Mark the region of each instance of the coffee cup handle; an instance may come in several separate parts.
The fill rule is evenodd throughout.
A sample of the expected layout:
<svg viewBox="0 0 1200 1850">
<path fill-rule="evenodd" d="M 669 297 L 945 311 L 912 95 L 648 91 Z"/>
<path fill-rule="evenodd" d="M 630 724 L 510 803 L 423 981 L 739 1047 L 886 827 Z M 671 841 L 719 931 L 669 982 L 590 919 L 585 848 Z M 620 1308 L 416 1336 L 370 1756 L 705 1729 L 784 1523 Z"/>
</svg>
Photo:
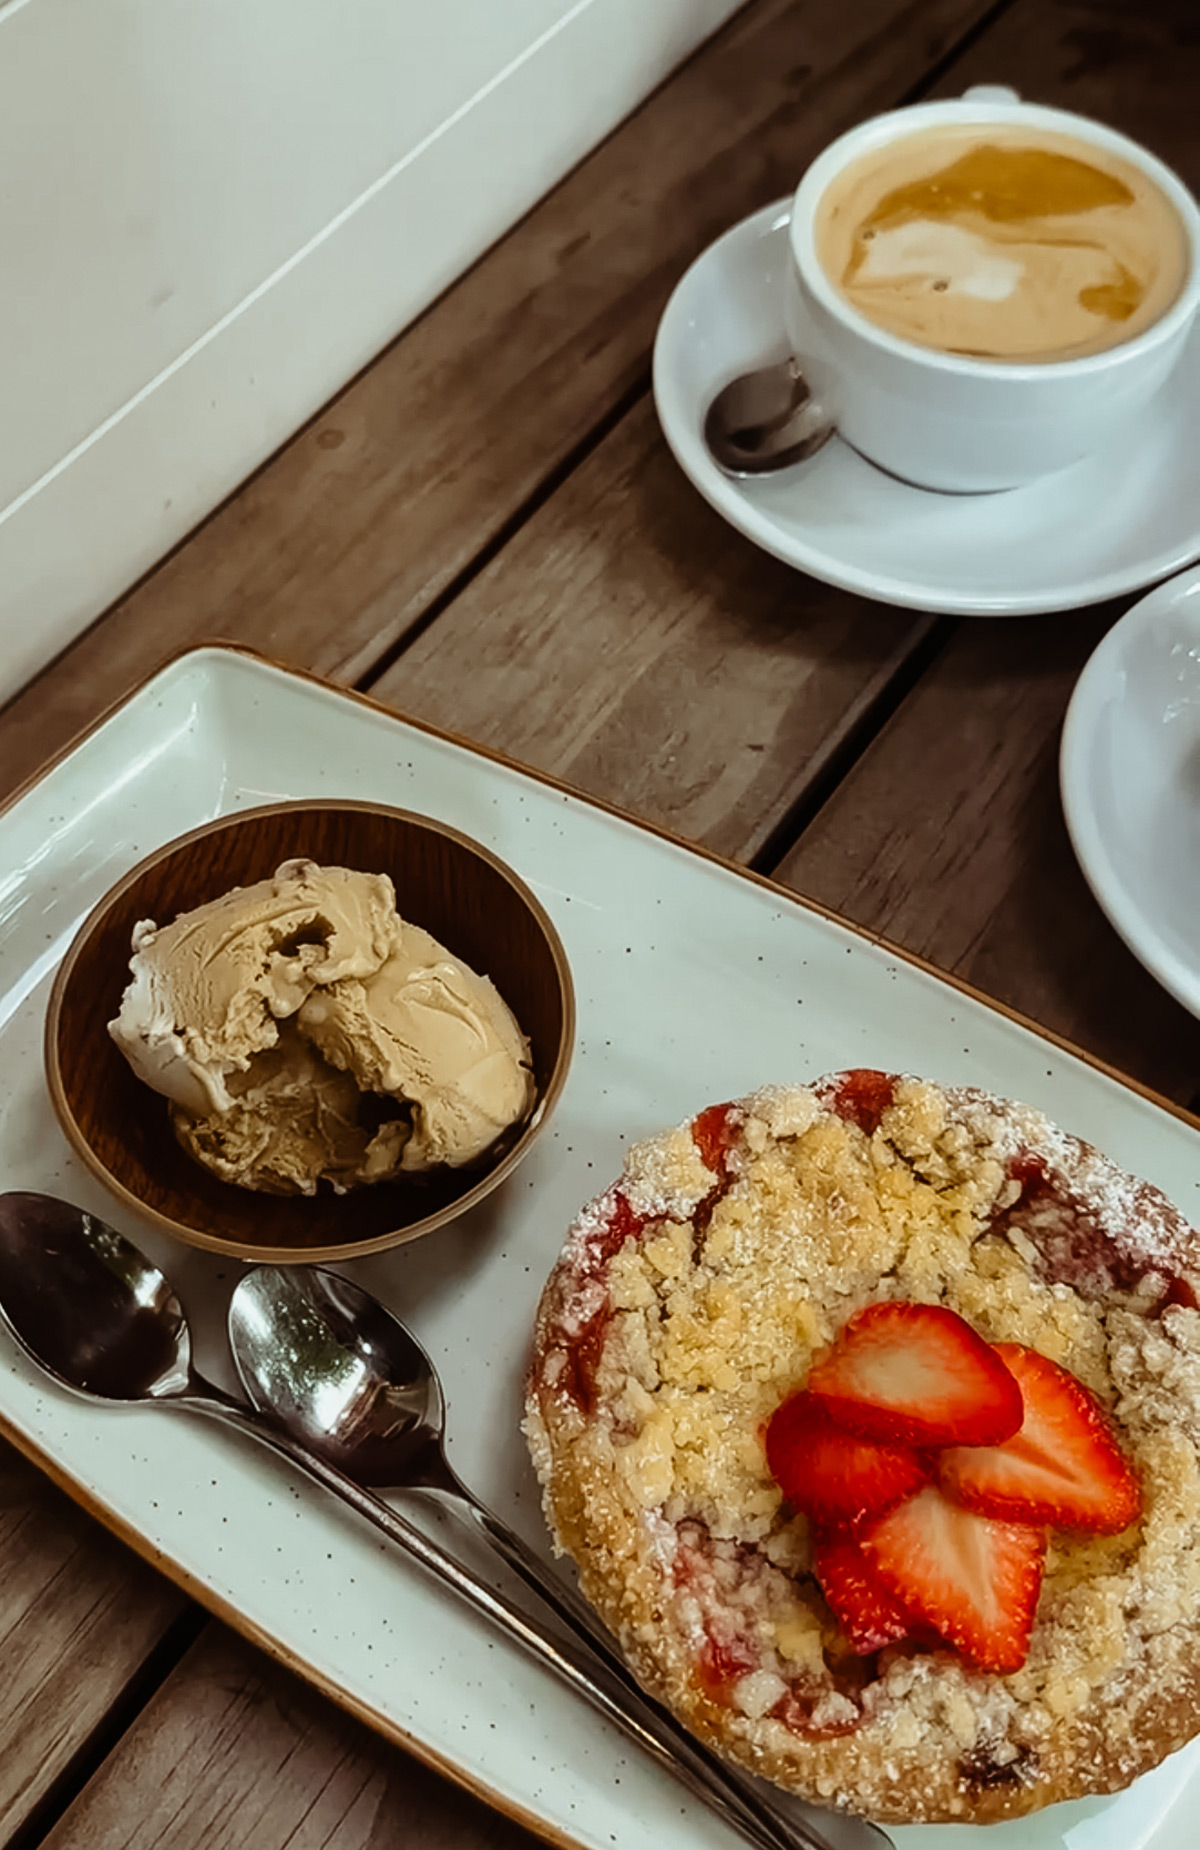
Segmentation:
<svg viewBox="0 0 1200 1850">
<path fill-rule="evenodd" d="M 983 103 L 992 103 L 1008 105 L 1018 103 L 1022 100 L 1018 92 L 1008 86 L 1003 85 L 981 84 L 969 87 L 963 94 L 962 100 Z"/>
</svg>

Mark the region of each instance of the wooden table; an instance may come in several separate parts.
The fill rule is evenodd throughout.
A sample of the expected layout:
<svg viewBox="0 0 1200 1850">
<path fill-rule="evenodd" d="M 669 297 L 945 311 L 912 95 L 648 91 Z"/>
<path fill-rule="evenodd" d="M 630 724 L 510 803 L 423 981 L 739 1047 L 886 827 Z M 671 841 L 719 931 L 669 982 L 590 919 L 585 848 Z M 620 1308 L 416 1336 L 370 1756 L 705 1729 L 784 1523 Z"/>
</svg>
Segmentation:
<svg viewBox="0 0 1200 1850">
<path fill-rule="evenodd" d="M 183 545 L 8 707 L 0 727 L 0 795 L 8 792 L 170 655 L 201 640 L 234 639 L 528 763 L 768 875 L 932 961 L 1187 1107 L 1199 1107 L 1200 1025 L 1162 993 L 1119 943 L 1085 888 L 1066 838 L 1055 781 L 1059 724 L 1075 676 L 1120 607 L 999 623 L 924 617 L 868 603 L 791 572 L 735 535 L 703 504 L 669 458 L 647 389 L 656 320 L 679 273 L 721 230 L 789 189 L 823 143 L 868 112 L 986 80 L 1101 117 L 1147 142 L 1200 188 L 1200 42 L 1193 0 L 756 0 Z M 0 1845 L 88 1850 L 126 1846 L 460 1850 L 535 1841 L 346 1716 L 214 1620 L 92 1522 L 13 1451 L 0 1443 Z"/>
</svg>

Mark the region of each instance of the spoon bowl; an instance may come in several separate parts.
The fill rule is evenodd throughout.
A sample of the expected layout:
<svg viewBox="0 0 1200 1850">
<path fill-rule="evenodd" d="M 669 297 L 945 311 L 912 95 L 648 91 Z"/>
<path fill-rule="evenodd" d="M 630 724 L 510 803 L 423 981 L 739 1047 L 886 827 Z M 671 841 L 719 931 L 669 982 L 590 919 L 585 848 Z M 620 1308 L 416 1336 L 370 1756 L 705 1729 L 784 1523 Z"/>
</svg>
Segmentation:
<svg viewBox="0 0 1200 1850">
<path fill-rule="evenodd" d="M 40 1193 L 13 1192 L 0 1195 L 0 1314 L 27 1353 L 63 1385 L 85 1396 L 125 1403 L 167 1399 L 186 1389 L 191 1375 L 190 1331 L 180 1302 L 163 1274 L 130 1242 L 96 1216 Z"/>
<path fill-rule="evenodd" d="M 268 1267 L 246 1274 L 233 1294 L 227 1326 L 234 1358 L 252 1404 L 248 1406 L 205 1379 L 193 1365 L 187 1315 L 166 1278 L 134 1244 L 94 1215 L 42 1194 L 15 1192 L 0 1196 L 0 1317 L 32 1360 L 73 1393 L 111 1405 L 156 1405 L 198 1412 L 261 1441 L 356 1512 L 554 1671 L 694 1792 L 765 1850 L 834 1850 L 826 1834 L 804 1818 L 783 1819 L 751 1781 L 719 1762 L 671 1714 L 647 1697 L 581 1602 L 456 1477 L 443 1451 L 444 1397 L 430 1358 L 402 1324 L 359 1287 L 320 1268 Z M 552 1633 L 368 1488 L 370 1482 L 434 1493 L 453 1504 L 566 1626 L 565 1638 Z M 859 1842 L 883 1850 L 891 1840 L 863 1822 Z"/>
<path fill-rule="evenodd" d="M 706 411 L 703 434 L 710 453 L 724 473 L 740 477 L 771 473 L 792 466 L 816 454 L 835 432 L 834 419 L 814 395 L 810 383 L 794 355 L 786 359 L 738 376 L 717 392 Z"/>
<path fill-rule="evenodd" d="M 261 1267 L 241 1279 L 230 1304 L 228 1331 L 235 1362 L 251 1406 L 274 1415 L 291 1433 L 362 1484 L 423 1486 L 431 1469 L 435 1475 L 446 1411 L 441 1385 L 430 1358 L 411 1332 L 366 1291 L 325 1268 Z"/>
</svg>

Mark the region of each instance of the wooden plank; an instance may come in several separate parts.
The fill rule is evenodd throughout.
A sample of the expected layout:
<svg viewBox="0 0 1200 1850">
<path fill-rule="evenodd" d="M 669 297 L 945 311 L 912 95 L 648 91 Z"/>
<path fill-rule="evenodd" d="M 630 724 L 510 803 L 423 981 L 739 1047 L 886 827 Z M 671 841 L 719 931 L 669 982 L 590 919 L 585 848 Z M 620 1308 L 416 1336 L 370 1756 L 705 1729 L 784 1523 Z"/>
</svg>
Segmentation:
<svg viewBox="0 0 1200 1850">
<path fill-rule="evenodd" d="M 44 1839 L 44 1850 L 262 1850 L 285 1845 L 292 1850 L 528 1850 L 539 1840 L 368 1731 L 214 1622 L 116 1748 L 96 1775 Z"/>
<path fill-rule="evenodd" d="M 1195 0 L 1048 0 L 1019 0 L 941 77 L 932 94 L 955 95 L 973 83 L 1008 83 L 1027 99 L 1096 117 L 1148 146 L 1175 167 L 1195 190 L 1200 180 L 1200 156 L 1194 87 L 1200 72 Z"/>
<path fill-rule="evenodd" d="M 1062 717 L 1080 669 L 1111 619 L 1110 613 L 965 625 L 775 872 L 781 881 L 964 979 L 1181 1103 L 1195 1105 L 1200 1074 L 1200 1024 L 1158 987 L 1117 938 L 1090 894 L 1070 847 L 1058 792 L 1057 755 Z"/>
<path fill-rule="evenodd" d="M 131 1682 L 141 1673 L 166 1628 L 187 1606 L 182 1595 L 97 1526 L 13 1449 L 0 1445 L 0 1649 L 5 1667 L 0 1692 L 0 1841 L 10 1841 L 50 1793 Z"/>
<path fill-rule="evenodd" d="M 733 218 L 788 186 L 805 159 L 834 129 L 912 81 L 951 36 L 983 11 L 976 0 L 868 0 L 859 10 L 762 0 L 723 39 L 685 71 L 274 463 L 6 712 L 0 731 L 0 788 L 8 789 L 170 652 L 205 637 L 229 636 L 342 679 L 354 678 L 469 564 L 643 375 L 660 305 L 690 255 Z M 8 1646 L 17 1662 L 25 1652 L 45 1710 L 19 1713 L 25 1741 L 15 1756 L 8 1728 L 4 1757 L 26 1811 L 68 1763 L 140 1660 L 128 1640 L 148 1648 L 178 1606 L 148 1569 L 116 1552 L 135 1626 L 101 1599 L 89 1630 L 60 1586 L 65 1638 L 14 1612 Z M 249 1743 L 229 1753 L 275 1816 L 293 1772 L 270 1773 Z M 82 1524 L 77 1580 L 102 1586 L 112 1546 L 101 1532 Z M 743 838 L 773 801 L 767 781 L 741 775 Z M 42 1525 L 36 1512 L 22 1530 L 9 1575 L 14 1588 Z M 863 697 L 863 679 L 849 673 L 846 711 Z M 40 1646 L 58 1637 L 60 1657 L 51 1675 Z M 29 1484 L 32 1511 L 56 1494 Z M 710 749 L 707 734 L 688 747 L 698 764 Z M 785 710 L 773 720 L 790 737 L 795 717 Z M 74 1676 L 81 1682 L 77 1700 L 59 1699 Z M 903 26 L 903 56 L 896 56 L 892 36 Z M 379 1746 L 394 1767 L 409 1764 Z"/>
<path fill-rule="evenodd" d="M 216 636 L 249 641 L 282 658 L 352 680 L 500 533 L 644 375 L 653 327 L 670 286 L 693 252 L 732 219 L 788 186 L 805 159 L 830 132 L 913 80 L 950 37 L 984 10 L 975 0 L 870 0 L 858 10 L 763 0 L 573 178 L 203 530 L 7 711 L 0 732 L 0 788 L 9 788 L 180 645 Z M 132 1642 L 149 1649 L 179 1605 L 171 1590 L 81 1519 L 76 1581 L 103 1588 L 109 1559 L 136 1621 L 131 1628 L 121 1602 L 97 1601 L 88 1629 L 63 1582 L 55 1596 L 66 1637 L 11 1604 L 10 1654 L 30 1664 L 31 1700 L 0 1733 L 21 1804 L 6 1820 L 14 1829 L 74 1756 L 140 1661 Z M 294 1761 L 239 1720 L 224 1742 L 231 1782 L 229 1841 L 247 1842 L 239 1814 L 256 1794 L 266 1842 L 297 1788 Z M 466 1843 L 497 1837 L 494 1821 L 468 1829 L 459 1802 L 447 1804 L 428 1786 L 428 1835 Z M 192 1828 L 188 1792 L 207 1790 L 207 1776 L 168 1728 L 149 1792 L 179 1760 L 187 1774 L 173 1789 Z M 334 1745 L 294 1744 L 304 1763 L 337 1788 L 342 1718 L 311 1696 Z M 14 1589 L 41 1545 L 41 1505 L 57 1493 L 27 1483 L 31 1512 L 9 1567 Z M 370 1790 L 416 1777 L 406 1758 L 372 1740 L 356 1754 L 378 1757 Z M 102 1781 L 116 1842 L 138 1828 L 138 1805 Z M 742 835 L 773 800 L 767 781 L 743 780 Z M 192 1686 L 159 1710 L 186 1740 L 194 1727 Z M 106 1841 L 111 1828 L 86 1811 L 86 1841 Z M 863 695 L 863 677 L 848 674 L 847 713 Z M 357 1841 L 349 1799 L 337 1841 Z M 210 1842 L 213 1819 L 205 1810 L 196 1840 Z M 51 1670 L 41 1649 L 53 1637 L 60 1652 Z M 708 736 L 690 745 L 697 764 L 708 752 Z M 903 56 L 895 57 L 892 36 L 903 27 Z M 774 723 L 795 730 L 786 710 Z M 744 549 L 747 576 L 758 562 Z"/>
<path fill-rule="evenodd" d="M 643 402 L 371 690 L 374 696 L 415 715 L 466 734 L 734 859 L 756 857 L 799 796 L 835 764 L 908 657 L 931 631 L 932 621 L 847 597 L 762 555 L 701 501 L 665 449 L 651 404 Z"/>
<path fill-rule="evenodd" d="M 819 145 L 852 120 L 899 97 L 987 8 L 987 0 L 755 0 L 318 418 L 7 710 L 0 728 L 0 793 L 11 788 L 166 656 L 197 640 L 234 639 L 341 681 L 357 680 L 505 531 L 646 376 L 652 333 L 670 288 L 693 255 L 730 223 L 791 187 Z"/>
<path fill-rule="evenodd" d="M 758 853 L 785 805 L 840 753 L 899 665 L 878 630 L 887 612 L 847 613 L 848 600 L 797 580 L 725 534 L 646 443 L 648 415 L 643 407 L 516 538 L 469 594 L 468 625 L 447 625 L 454 603 L 380 685 L 395 700 L 491 738 L 730 852 Z M 303 442 L 340 431 L 345 480 L 293 462 L 294 524 L 282 488 L 263 510 L 247 496 L 242 531 L 231 504 L 226 546 L 196 550 L 197 573 L 143 587 L 142 623 L 172 647 L 194 634 L 230 633 L 342 677 L 362 674 L 378 648 L 451 583 L 458 566 L 518 517 L 545 477 L 521 476 L 524 432 L 511 436 L 496 417 L 491 480 L 474 450 L 465 459 L 463 505 L 478 491 L 472 552 L 454 553 L 461 528 L 441 524 L 454 487 L 434 470 L 427 498 L 419 472 L 387 463 L 384 476 L 411 497 L 395 516 L 374 498 L 372 469 L 400 437 L 405 395 L 363 409 L 360 426 L 338 418 L 318 424 Z M 262 1659 L 249 1655 L 249 1682 L 225 1660 L 200 1688 L 188 1674 L 169 1686 L 140 1729 L 72 1809 L 51 1841 L 114 1844 L 146 1841 L 283 1843 L 387 1844 L 411 1815 L 412 1764 L 369 1736 L 343 1750 L 345 1720 L 307 1691 L 292 1691 L 317 1717 L 294 1732 L 249 1726 L 256 1709 L 276 1703 Z M 124 618 L 107 631 L 114 657 L 106 662 L 101 631 L 41 703 L 23 707 L 12 763 L 31 762 L 149 662 Z M 1025 753 L 1002 763 L 1007 712 L 998 701 L 982 763 L 1000 792 L 1009 776 L 1044 823 L 1047 742 L 1076 668 L 1065 658 L 1039 675 L 1020 680 L 1014 658 L 1007 690 L 1044 692 L 1050 707 L 1032 706 Z M 464 1801 L 436 1787 L 405 1841 L 459 1843 Z M 209 1751 L 188 1759 L 170 1818 L 152 1808 L 193 1732 Z M 446 354 L 421 375 L 438 418 L 454 383 Z M 649 558 L 628 548 L 662 508 L 656 555 L 670 543 L 675 556 Z M 123 1796 L 118 1773 L 136 1772 L 148 1752 L 156 1774 Z M 571 394 L 550 368 L 535 375 L 562 407 Z M 722 224 L 779 188 L 773 183 L 723 215 Z M 219 1766 L 219 1807 L 205 1809 L 212 1765 Z M 995 625 L 963 631 L 978 642 L 1020 626 Z M 967 858 L 960 869 L 965 883 L 993 878 Z M 447 449 L 437 467 L 452 471 L 453 418 L 446 416 Z M 735 711 L 732 739 L 721 730 L 723 694 Z M 492 318 L 505 357 L 516 332 Z M 503 1828 L 485 1814 L 477 1823 L 486 1842 Z M 354 528 L 355 486 L 371 502 Z M 613 374 L 606 410 L 618 403 L 625 385 Z M 1000 671 L 985 661 L 965 687 Z M 669 714 L 662 713 L 662 683 L 674 683 Z M 1032 930 L 1028 915 L 1007 921 L 1013 932 Z M 623 301 L 640 313 L 634 277 Z M 610 355 L 621 331 L 607 330 L 601 342 Z M 1030 624 L 1029 647 L 1039 647 L 1043 626 Z M 641 208 L 640 173 L 626 181 Z M 1052 620 L 1065 645 L 1071 619 Z M 997 76 L 986 58 L 970 74 Z M 908 788 L 927 803 L 931 782 Z M 400 559 L 401 534 L 417 549 Z M 770 757 L 756 774 L 755 746 Z M 509 410 L 520 404 L 509 373 Z"/>
<path fill-rule="evenodd" d="M 1069 846 L 1057 787 L 1057 749 L 1062 717 L 1078 672 L 1116 611 L 966 626 L 777 870 L 786 882 L 975 984 L 1181 1103 L 1200 1105 L 1200 1025 L 1159 988 L 1118 940 L 1089 893 Z M 1008 82 L 1026 95 L 1100 117 L 1142 140 L 1174 164 L 1194 189 L 1200 187 L 1200 147 L 1194 101 L 1200 82 L 1200 48 L 1193 0 L 1156 0 L 1139 7 L 1114 7 L 1104 0 L 1022 0 L 938 86 L 949 95 L 976 81 Z"/>
<path fill-rule="evenodd" d="M 0 352 L 21 358 L 0 368 L 0 579 L 4 592 L 0 697 L 7 698 L 184 536 L 575 164 L 743 0 L 620 0 L 354 0 L 352 11 L 320 0 L 264 0 L 218 8 L 120 0 L 117 11 L 67 0 L 0 5 L 0 171 L 21 170 L 21 185 L 0 188 L 5 287 L 0 297 Z"/>
</svg>

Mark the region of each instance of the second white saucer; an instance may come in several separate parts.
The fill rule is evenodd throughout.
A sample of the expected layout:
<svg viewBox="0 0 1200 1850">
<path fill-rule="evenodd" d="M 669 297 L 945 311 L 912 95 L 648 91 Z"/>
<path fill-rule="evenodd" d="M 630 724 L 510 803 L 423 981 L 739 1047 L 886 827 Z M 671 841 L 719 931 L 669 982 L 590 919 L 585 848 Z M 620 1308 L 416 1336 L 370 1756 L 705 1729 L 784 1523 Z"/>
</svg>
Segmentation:
<svg viewBox="0 0 1200 1850">
<path fill-rule="evenodd" d="M 698 490 L 732 525 L 765 550 L 819 579 L 881 601 L 922 610 L 1003 617 L 1079 607 L 1155 583 L 1200 556 L 1200 447 L 1192 435 L 1200 405 L 1200 330 L 1166 390 L 1147 407 L 1136 440 L 1024 488 L 988 495 L 952 496 L 919 489 L 888 476 L 836 438 L 809 461 L 767 478 L 735 480 L 724 475 L 710 458 L 701 434 L 704 411 L 714 392 L 737 374 L 787 354 L 782 305 L 788 258 L 787 201 L 747 218 L 705 251 L 680 280 L 661 318 L 654 351 L 654 390 L 660 421 L 675 457 Z"/>
<path fill-rule="evenodd" d="M 1062 798 L 1069 832 L 1086 879 L 1113 926 L 1145 967 L 1193 1015 L 1200 1016 L 1200 667 L 1200 570 L 1195 570 L 1141 598 L 1108 632 L 1088 661 L 1076 685 L 1064 724 L 1060 760 Z"/>
</svg>

